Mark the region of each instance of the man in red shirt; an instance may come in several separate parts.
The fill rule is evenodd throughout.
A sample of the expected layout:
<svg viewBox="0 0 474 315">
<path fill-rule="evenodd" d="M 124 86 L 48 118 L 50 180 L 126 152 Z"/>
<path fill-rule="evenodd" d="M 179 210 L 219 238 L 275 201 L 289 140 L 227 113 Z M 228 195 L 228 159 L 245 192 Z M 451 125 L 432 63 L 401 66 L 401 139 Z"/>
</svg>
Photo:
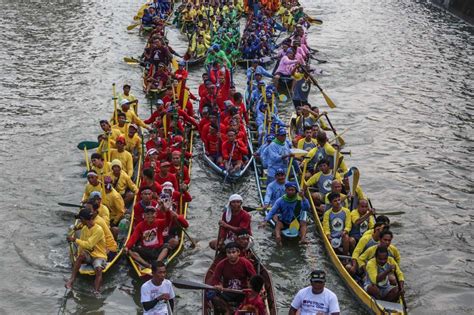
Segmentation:
<svg viewBox="0 0 474 315">
<path fill-rule="evenodd" d="M 190 181 L 190 176 L 188 167 L 185 164 L 183 160 L 182 171 L 181 168 L 181 163 L 182 153 L 179 151 L 174 150 L 171 154 L 171 163 L 170 172 L 176 176 L 178 178 L 180 178 L 181 183 L 183 183 L 187 185 L 189 185 Z"/>
<path fill-rule="evenodd" d="M 236 132 L 230 129 L 227 133 L 227 140 L 222 145 L 222 155 L 225 165 L 226 170 L 230 173 L 234 173 L 240 171 L 243 165 L 243 161 L 244 157 L 248 154 L 248 150 L 247 145 L 243 143 L 242 139 L 236 139 Z"/>
<path fill-rule="evenodd" d="M 162 261 L 168 255 L 169 249 L 165 246 L 163 246 L 163 236 L 162 234 L 164 230 L 169 224 L 170 218 L 177 215 L 171 211 L 168 212 L 170 216 L 165 219 L 156 219 L 156 209 L 151 206 L 145 208 L 144 216 L 144 220 L 137 225 L 125 246 L 124 250 L 125 254 L 129 254 L 137 261 L 144 266 L 150 268 L 151 266 L 150 262 L 155 260 L 158 261 Z M 142 242 L 139 245 L 135 245 L 138 241 Z"/>
<path fill-rule="evenodd" d="M 151 198 L 153 198 L 153 196 L 152 189 L 146 188 L 141 191 L 140 197 L 141 195 L 141 200 L 135 204 L 134 209 L 134 217 L 133 224 L 135 228 L 140 222 L 144 221 L 144 214 L 145 210 L 147 207 L 151 207 L 156 208 L 157 204 L 157 202 Z"/>
<path fill-rule="evenodd" d="M 239 194 L 234 194 L 229 197 L 229 202 L 226 207 L 223 213 L 222 218 L 219 222 L 219 232 L 218 239 L 210 241 L 209 245 L 212 249 L 216 250 L 217 246 L 222 250 L 224 244 L 228 242 L 232 242 L 236 240 L 236 235 L 240 230 L 244 229 L 248 231 L 251 236 L 251 217 L 249 213 L 242 209 L 243 198 Z"/>
<path fill-rule="evenodd" d="M 171 163 L 166 160 L 162 160 L 160 164 L 160 171 L 156 173 L 155 174 L 155 180 L 161 185 L 162 185 L 166 182 L 170 182 L 172 183 L 175 190 L 179 189 L 177 181 L 176 176 L 170 172 L 170 169 Z"/>
<path fill-rule="evenodd" d="M 225 247 L 227 257 L 217 264 L 211 282 L 216 288 L 222 290 L 223 288 L 227 289 L 240 290 L 248 288 L 249 279 L 256 274 L 255 268 L 251 262 L 245 258 L 240 256 L 240 250 L 236 242 L 230 242 Z M 230 308 L 229 303 L 241 303 L 244 299 L 246 295 L 229 292 L 222 292 L 212 296 L 208 296 L 211 300 L 216 310 L 223 311 L 227 314 L 230 314 Z"/>
<path fill-rule="evenodd" d="M 224 169 L 224 165 L 221 152 L 221 145 L 222 143 L 221 134 L 218 132 L 217 127 L 214 123 L 209 123 L 209 131 L 205 137 L 201 137 L 204 144 L 205 150 L 205 154 L 215 163 L 223 169 Z"/>
</svg>

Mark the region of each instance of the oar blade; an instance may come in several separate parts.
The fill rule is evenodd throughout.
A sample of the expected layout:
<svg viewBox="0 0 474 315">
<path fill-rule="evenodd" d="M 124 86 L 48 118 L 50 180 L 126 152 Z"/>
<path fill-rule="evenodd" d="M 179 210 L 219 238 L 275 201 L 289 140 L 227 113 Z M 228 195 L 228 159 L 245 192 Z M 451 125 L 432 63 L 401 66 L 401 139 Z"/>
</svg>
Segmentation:
<svg viewBox="0 0 474 315">
<path fill-rule="evenodd" d="M 135 28 L 140 25 L 140 23 L 137 23 L 127 26 L 127 30 L 129 31 L 134 29 Z"/>
<path fill-rule="evenodd" d="M 80 208 L 81 206 L 77 204 L 73 204 L 69 203 L 58 202 L 58 205 L 66 207 L 76 208 Z"/>
<path fill-rule="evenodd" d="M 173 285 L 177 287 L 177 288 L 186 289 L 215 289 L 213 286 L 202 283 L 186 280 L 180 279 L 176 279 L 172 281 Z"/>
<path fill-rule="evenodd" d="M 99 147 L 99 143 L 95 141 L 81 141 L 77 146 L 78 149 L 80 150 L 84 150 L 86 148 L 88 150 L 94 149 L 98 147 Z"/>
<path fill-rule="evenodd" d="M 336 105 L 335 104 L 323 90 L 321 90 L 321 92 L 327 104 L 330 108 L 336 108 Z"/>
</svg>

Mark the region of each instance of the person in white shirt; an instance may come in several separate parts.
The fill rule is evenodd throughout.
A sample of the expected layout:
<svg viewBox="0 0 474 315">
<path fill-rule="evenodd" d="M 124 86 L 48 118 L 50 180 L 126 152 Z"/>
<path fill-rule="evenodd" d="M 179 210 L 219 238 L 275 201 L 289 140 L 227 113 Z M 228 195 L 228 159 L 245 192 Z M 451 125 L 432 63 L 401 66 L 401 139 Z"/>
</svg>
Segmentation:
<svg viewBox="0 0 474 315">
<path fill-rule="evenodd" d="M 141 302 L 144 309 L 144 315 L 171 315 L 174 307 L 174 302 L 175 294 L 170 280 L 165 279 L 166 275 L 166 267 L 164 263 L 160 261 L 152 263 L 152 279 L 144 283 L 141 288 Z"/>
<path fill-rule="evenodd" d="M 291 304 L 291 307 L 288 314 L 291 315 L 296 315 L 299 309 L 301 315 L 340 315 L 340 310 L 338 300 L 336 295 L 330 290 L 325 288 L 326 274 L 323 270 L 315 270 L 311 273 L 310 278 L 311 286 L 301 289 L 296 295 Z"/>
</svg>

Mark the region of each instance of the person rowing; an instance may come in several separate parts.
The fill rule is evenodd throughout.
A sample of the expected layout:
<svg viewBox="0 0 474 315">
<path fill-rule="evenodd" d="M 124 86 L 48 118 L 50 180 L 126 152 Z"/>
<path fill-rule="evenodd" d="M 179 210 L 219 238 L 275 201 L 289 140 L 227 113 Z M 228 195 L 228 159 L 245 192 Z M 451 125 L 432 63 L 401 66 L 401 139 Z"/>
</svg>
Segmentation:
<svg viewBox="0 0 474 315">
<path fill-rule="evenodd" d="M 113 233 L 120 221 L 125 215 L 125 205 L 122 196 L 113 188 L 112 184 L 112 180 L 110 176 L 104 176 L 104 193 L 102 197 L 102 201 L 104 206 L 108 208 L 110 212 L 110 225 L 112 228 Z"/>
<path fill-rule="evenodd" d="M 94 294 L 99 294 L 100 289 L 102 282 L 102 272 L 106 265 L 107 255 L 107 250 L 105 236 L 103 229 L 98 224 L 94 223 L 92 212 L 88 209 L 82 209 L 77 216 L 83 225 L 79 239 L 72 235 L 67 236 L 67 241 L 79 245 L 78 255 L 74 263 L 72 273 L 70 279 L 66 282 L 65 286 L 67 289 L 71 289 L 79 271 L 83 263 L 91 265 L 94 269 L 95 273 L 94 288 Z"/>
<path fill-rule="evenodd" d="M 243 290 L 245 294 L 245 297 L 235 313 L 235 315 L 244 314 L 269 315 L 266 310 L 261 294 L 264 288 L 264 280 L 262 276 L 258 275 L 255 275 L 250 278 L 249 283 L 249 288 Z"/>
<path fill-rule="evenodd" d="M 326 314 L 331 315 L 340 315 L 340 310 L 337 295 L 325 287 L 326 279 L 326 273 L 322 270 L 315 270 L 311 272 L 310 279 L 311 286 L 305 287 L 298 292 L 291 303 L 291 307 L 288 314 L 290 315 L 294 315 L 298 314 L 303 315 Z"/>
<path fill-rule="evenodd" d="M 379 245 L 375 252 L 375 257 L 368 261 L 366 268 L 367 274 L 363 289 L 370 295 L 377 299 L 380 299 L 392 302 L 397 302 L 402 294 L 404 293 L 404 275 L 394 258 L 390 257 L 387 247 L 383 245 Z M 394 274 L 393 279 L 389 276 Z"/>
<path fill-rule="evenodd" d="M 349 236 L 355 239 L 357 243 L 359 240 L 366 231 L 373 228 L 375 224 L 374 215 L 374 210 L 370 209 L 368 201 L 363 199 L 359 201 L 358 208 L 351 211 L 351 215 L 352 227 Z"/>
<path fill-rule="evenodd" d="M 348 236 L 352 226 L 351 217 L 349 209 L 341 206 L 340 201 L 341 198 L 339 192 L 331 192 L 329 195 L 329 200 L 332 207 L 324 213 L 323 222 L 323 229 L 327 238 L 331 243 L 332 247 L 335 249 L 342 250 L 343 255 L 348 255 L 351 247 L 355 246 L 355 241 Z"/>
<path fill-rule="evenodd" d="M 329 167 L 330 163 L 328 159 L 323 159 L 318 162 L 316 167 L 320 170 L 303 183 L 303 192 L 309 187 L 318 189 L 315 191 L 311 192 L 311 196 L 316 207 L 319 215 L 324 215 L 324 210 L 319 207 L 323 204 L 324 206 L 326 195 L 332 191 L 332 183 L 335 177 L 337 179 L 342 179 L 338 173 L 334 174 L 331 168 Z"/>
<path fill-rule="evenodd" d="M 286 173 L 285 169 L 281 168 L 276 170 L 275 175 L 275 180 L 270 183 L 267 187 L 264 199 L 263 208 L 265 210 L 275 204 L 276 201 L 285 194 L 286 186 L 285 188 L 286 178 Z"/>
<path fill-rule="evenodd" d="M 128 151 L 125 150 L 126 142 L 125 137 L 123 136 L 119 136 L 116 140 L 116 149 L 111 149 L 110 158 L 112 160 L 116 160 L 116 159 L 120 161 L 124 171 L 126 172 L 129 177 L 132 177 L 134 173 L 134 163 L 132 154 Z M 130 127 L 129 130 L 130 132 Z"/>
<path fill-rule="evenodd" d="M 307 244 L 306 236 L 308 212 L 310 208 L 308 200 L 307 200 L 302 193 L 300 198 L 298 195 L 298 186 L 296 182 L 287 182 L 285 185 L 285 194 L 276 201 L 270 212 L 268 212 L 260 226 L 265 227 L 268 221 L 273 219 L 275 223 L 275 237 L 277 245 L 281 245 L 281 231 L 284 229 L 288 229 L 293 220 L 298 220 L 300 225 L 300 244 Z"/>
<path fill-rule="evenodd" d="M 168 211 L 169 217 L 166 219 L 156 219 L 156 209 L 150 206 L 145 208 L 144 213 L 144 220 L 137 225 L 125 246 L 124 250 L 125 254 L 132 256 L 135 260 L 145 267 L 150 268 L 152 261 L 162 261 L 168 256 L 169 248 L 164 244 L 163 237 L 163 232 L 169 224 L 171 217 L 177 215 L 172 211 Z M 140 241 L 139 245 L 136 243 Z"/>
<path fill-rule="evenodd" d="M 389 222 L 385 221 L 386 216 L 378 216 L 373 229 L 370 229 L 364 233 L 357 243 L 355 248 L 352 253 L 352 260 L 350 265 L 346 265 L 346 269 L 353 275 L 358 274 L 360 270 L 357 262 L 360 256 L 369 248 L 375 245 L 378 245 L 380 241 L 380 235 L 384 229 L 389 229 Z"/>
<path fill-rule="evenodd" d="M 102 186 L 97 173 L 95 170 L 91 170 L 87 172 L 87 183 L 85 186 L 82 203 L 86 202 L 89 198 L 90 194 L 95 191 L 99 192 L 102 190 Z"/>
<path fill-rule="evenodd" d="M 235 242 L 238 244 L 240 251 L 240 256 L 249 259 L 252 255 L 251 247 L 253 246 L 252 237 L 249 232 L 245 229 L 240 229 L 236 234 Z"/>
<path fill-rule="evenodd" d="M 219 222 L 219 230 L 218 239 L 212 240 L 210 241 L 209 245 L 213 250 L 221 249 L 229 242 L 235 241 L 236 235 L 242 228 L 248 231 L 250 235 L 252 234 L 251 229 L 251 215 L 242 209 L 243 198 L 239 194 L 234 194 L 229 197 L 228 203 L 225 209 Z"/>
<path fill-rule="evenodd" d="M 110 176 L 112 180 L 112 186 L 122 197 L 126 206 L 132 202 L 135 194 L 139 191 L 135 184 L 131 179 L 129 175 L 122 169 L 122 164 L 120 160 L 114 159 L 111 163 L 112 172 Z"/>
<path fill-rule="evenodd" d="M 273 181 L 275 176 L 276 170 L 282 168 L 286 170 L 288 166 L 288 158 L 292 156 L 290 149 L 290 146 L 286 140 L 286 136 L 287 134 L 285 128 L 280 128 L 277 133 L 275 138 L 272 142 L 266 149 L 268 170 L 267 175 L 267 185 Z"/>
<path fill-rule="evenodd" d="M 365 250 L 362 255 L 359 256 L 357 260 L 358 266 L 364 270 L 367 262 L 375 256 L 376 249 L 381 245 L 387 247 L 388 253 L 390 257 L 394 258 L 398 265 L 400 265 L 401 259 L 400 253 L 397 247 L 392 244 L 393 237 L 393 233 L 389 229 L 384 229 L 380 234 L 380 245 L 374 245 Z"/>
<path fill-rule="evenodd" d="M 217 314 L 223 313 L 227 314 L 231 314 L 231 308 L 230 303 L 240 304 L 244 301 L 245 295 L 232 292 L 221 291 L 223 289 L 227 289 L 240 290 L 248 288 L 248 284 L 251 277 L 256 275 L 255 269 L 252 263 L 247 259 L 240 256 L 240 250 L 238 244 L 234 242 L 230 242 L 225 246 L 226 256 L 223 260 L 218 263 L 215 269 L 214 274 L 211 280 L 211 284 L 220 291 L 210 291 L 206 292 L 207 298 L 211 300 Z"/>
</svg>

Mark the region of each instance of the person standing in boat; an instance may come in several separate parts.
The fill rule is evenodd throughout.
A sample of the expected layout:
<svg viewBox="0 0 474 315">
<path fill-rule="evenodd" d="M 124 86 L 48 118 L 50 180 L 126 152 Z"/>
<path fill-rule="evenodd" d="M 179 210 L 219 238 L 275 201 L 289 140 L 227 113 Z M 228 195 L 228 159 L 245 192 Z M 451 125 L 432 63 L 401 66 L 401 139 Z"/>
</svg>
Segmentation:
<svg viewBox="0 0 474 315">
<path fill-rule="evenodd" d="M 251 231 L 251 215 L 242 209 L 243 198 L 239 194 L 234 194 L 229 197 L 228 204 L 223 213 L 222 218 L 219 222 L 219 234 L 217 240 L 210 240 L 209 246 L 214 250 L 223 248 L 226 243 L 235 241 L 236 237 L 236 233 L 243 229 L 247 230 L 251 236 L 252 232 Z"/>
<path fill-rule="evenodd" d="M 294 219 L 298 219 L 300 226 L 300 244 L 306 244 L 307 242 L 306 238 L 307 222 L 308 213 L 310 208 L 309 202 L 304 196 L 300 197 L 298 195 L 298 187 L 296 182 L 287 182 L 285 185 L 285 194 L 276 201 L 270 212 L 268 212 L 264 220 L 261 224 L 263 228 L 269 220 L 273 219 L 276 223 L 275 230 L 275 237 L 277 245 L 281 245 L 281 231 L 284 229 L 288 229 L 291 223 Z"/>
<path fill-rule="evenodd" d="M 296 315 L 297 313 L 301 315 L 327 314 L 332 315 L 340 315 L 340 310 L 337 295 L 325 287 L 326 279 L 326 273 L 322 270 L 314 270 L 310 276 L 310 280 L 311 286 L 302 289 L 297 293 L 292 302 L 288 315 Z"/>
<path fill-rule="evenodd" d="M 175 295 L 171 281 L 165 278 L 166 276 L 166 266 L 162 261 L 151 263 L 152 274 L 152 278 L 143 284 L 141 288 L 141 302 L 144 309 L 143 315 L 171 315 L 174 308 L 174 303 Z"/>
</svg>

